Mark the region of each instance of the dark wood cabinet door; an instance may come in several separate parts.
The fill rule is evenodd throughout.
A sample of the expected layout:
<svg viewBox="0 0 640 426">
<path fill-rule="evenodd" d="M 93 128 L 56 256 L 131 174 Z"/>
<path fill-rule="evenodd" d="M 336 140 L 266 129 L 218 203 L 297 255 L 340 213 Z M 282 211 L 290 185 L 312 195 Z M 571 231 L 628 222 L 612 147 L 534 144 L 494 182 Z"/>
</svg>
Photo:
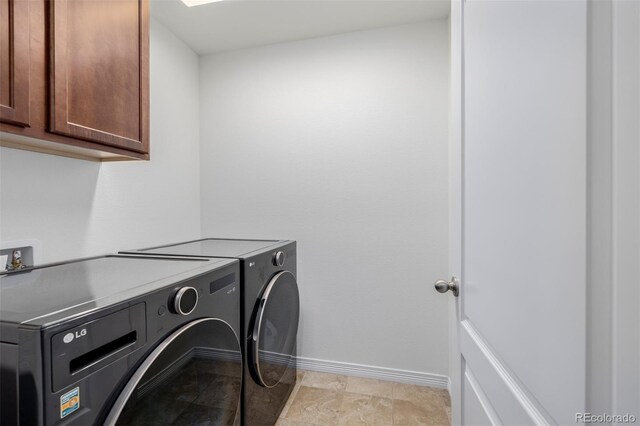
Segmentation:
<svg viewBox="0 0 640 426">
<path fill-rule="evenodd" d="M 50 70 L 50 131 L 102 144 L 144 153 L 148 152 L 149 128 L 149 49 L 148 0 L 56 0 L 50 2 L 50 49 L 51 53 Z"/>
<path fill-rule="evenodd" d="M 0 122 L 8 123 L 24 127 L 29 126 L 29 107 L 30 97 L 29 93 L 30 75 L 30 51 L 29 46 L 30 34 L 29 13 L 30 1 L 24 0 L 0 0 Z"/>
</svg>

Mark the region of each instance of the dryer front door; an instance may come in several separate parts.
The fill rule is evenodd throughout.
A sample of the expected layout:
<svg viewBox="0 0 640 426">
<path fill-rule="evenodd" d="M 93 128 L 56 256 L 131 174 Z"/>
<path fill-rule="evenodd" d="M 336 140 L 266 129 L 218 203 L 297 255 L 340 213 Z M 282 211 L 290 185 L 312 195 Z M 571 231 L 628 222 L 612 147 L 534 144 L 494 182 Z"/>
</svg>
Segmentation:
<svg viewBox="0 0 640 426">
<path fill-rule="evenodd" d="M 269 388 L 275 387 L 281 380 L 290 366 L 290 362 L 295 362 L 296 340 L 300 312 L 298 287 L 294 275 L 288 271 L 282 271 L 275 275 L 266 286 L 258 303 L 256 312 L 253 318 L 253 331 L 251 336 L 248 354 L 250 371 L 254 379 L 259 385 Z"/>
<path fill-rule="evenodd" d="M 242 377 L 242 363 L 240 343 L 233 329 L 223 320 L 209 318 L 196 320 L 183 326 L 168 337 L 149 355 L 133 375 L 117 399 L 105 422 L 106 425 L 142 425 L 195 424 L 240 425 L 240 404 Z"/>
</svg>

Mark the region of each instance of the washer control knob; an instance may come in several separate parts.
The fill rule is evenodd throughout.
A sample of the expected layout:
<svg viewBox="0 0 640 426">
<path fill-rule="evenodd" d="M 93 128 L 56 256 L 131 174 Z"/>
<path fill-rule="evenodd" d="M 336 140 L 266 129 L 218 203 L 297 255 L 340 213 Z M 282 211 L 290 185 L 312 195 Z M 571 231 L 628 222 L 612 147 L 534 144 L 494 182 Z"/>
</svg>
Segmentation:
<svg viewBox="0 0 640 426">
<path fill-rule="evenodd" d="M 283 251 L 279 251 L 277 252 L 276 252 L 273 258 L 273 262 L 275 266 L 283 266 L 285 259 L 285 254 Z"/>
<path fill-rule="evenodd" d="M 197 304 L 198 300 L 198 293 L 196 289 L 192 287 L 183 287 L 176 292 L 173 301 L 170 306 L 172 306 L 175 313 L 182 315 L 187 315 L 191 313 L 195 308 Z"/>
</svg>

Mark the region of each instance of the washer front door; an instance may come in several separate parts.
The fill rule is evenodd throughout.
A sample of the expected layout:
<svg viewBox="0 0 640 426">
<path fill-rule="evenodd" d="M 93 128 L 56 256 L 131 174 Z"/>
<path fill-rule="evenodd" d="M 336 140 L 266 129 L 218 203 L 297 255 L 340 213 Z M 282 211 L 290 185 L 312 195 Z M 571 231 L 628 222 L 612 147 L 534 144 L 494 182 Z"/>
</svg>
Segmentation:
<svg viewBox="0 0 640 426">
<path fill-rule="evenodd" d="M 242 360 L 239 340 L 232 328 L 222 320 L 209 318 L 196 320 L 181 327 L 160 344 L 145 360 L 131 378 L 120 394 L 106 420 L 105 425 L 154 425 L 187 424 L 240 425 L 240 402 L 242 378 Z"/>
<path fill-rule="evenodd" d="M 269 388 L 276 386 L 282 378 L 291 362 L 295 362 L 296 338 L 300 312 L 298 287 L 294 275 L 288 271 L 282 271 L 275 275 L 266 286 L 259 301 L 253 325 L 253 330 L 249 348 L 250 370 L 255 381 L 262 386 Z"/>
</svg>

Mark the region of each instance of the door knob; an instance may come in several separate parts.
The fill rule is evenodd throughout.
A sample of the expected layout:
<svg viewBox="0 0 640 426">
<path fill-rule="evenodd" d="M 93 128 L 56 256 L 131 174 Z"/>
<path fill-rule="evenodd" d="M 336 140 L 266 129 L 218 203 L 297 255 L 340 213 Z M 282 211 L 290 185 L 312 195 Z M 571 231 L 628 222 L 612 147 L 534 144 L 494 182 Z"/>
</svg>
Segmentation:
<svg viewBox="0 0 640 426">
<path fill-rule="evenodd" d="M 440 293 L 446 293 L 447 291 L 451 291 L 456 298 L 459 294 L 459 285 L 458 281 L 456 277 L 451 277 L 451 281 L 441 280 L 437 280 L 434 285 L 436 290 Z"/>
</svg>

